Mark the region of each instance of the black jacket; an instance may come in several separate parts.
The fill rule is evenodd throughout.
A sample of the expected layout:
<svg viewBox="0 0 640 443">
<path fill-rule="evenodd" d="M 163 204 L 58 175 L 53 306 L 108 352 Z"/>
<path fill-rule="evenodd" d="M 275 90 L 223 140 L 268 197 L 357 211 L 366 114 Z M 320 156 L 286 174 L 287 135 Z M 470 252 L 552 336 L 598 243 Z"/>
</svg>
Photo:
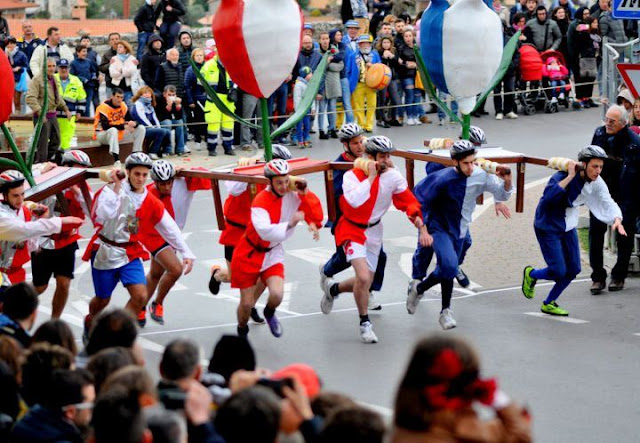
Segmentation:
<svg viewBox="0 0 640 443">
<path fill-rule="evenodd" d="M 415 54 L 413 48 L 409 48 L 407 45 L 403 44 L 400 48 L 397 49 L 398 67 L 397 71 L 398 73 L 398 77 L 400 80 L 410 78 L 415 78 L 416 74 L 416 69 L 411 69 L 406 66 L 406 62 L 416 62 Z"/>
<path fill-rule="evenodd" d="M 111 77 L 109 72 L 110 60 L 116 55 L 116 51 L 110 48 L 103 54 L 100 65 L 97 67 L 100 73 L 104 74 L 105 78 L 105 83 L 106 87 L 110 88 L 114 87 L 111 81 Z"/>
<path fill-rule="evenodd" d="M 16 423 L 10 438 L 10 443 L 46 443 L 54 442 L 75 443 L 82 443 L 83 439 L 79 430 L 73 423 L 66 420 L 63 416 L 61 411 L 56 411 L 36 405 L 21 420 Z"/>
<path fill-rule="evenodd" d="M 178 109 L 175 103 L 172 104 L 171 111 L 167 111 L 167 101 L 162 93 L 156 93 L 156 105 L 155 110 L 159 121 L 168 120 L 178 120 L 182 118 L 182 109 Z"/>
<path fill-rule="evenodd" d="M 624 213 L 629 211 L 637 198 L 635 197 L 638 193 L 638 178 L 640 178 L 640 137 L 626 127 L 614 135 L 607 134 L 604 125 L 596 129 L 592 140 L 592 144 L 599 146 L 607 152 L 609 158 L 605 160 L 601 176 L 606 183 L 612 197 L 622 208 Z"/>
<path fill-rule="evenodd" d="M 167 85 L 172 85 L 176 87 L 176 92 L 177 96 L 184 99 L 185 95 L 184 88 L 184 74 L 180 62 L 174 65 L 168 61 L 164 61 L 157 70 L 154 84 L 157 91 L 161 93 Z"/>
<path fill-rule="evenodd" d="M 138 10 L 134 18 L 134 22 L 139 32 L 154 32 L 156 25 L 157 16 L 155 8 L 145 2 Z"/>
<path fill-rule="evenodd" d="M 14 339 L 24 347 L 25 349 L 29 347 L 31 343 L 31 337 L 18 323 L 11 319 L 5 314 L 0 313 L 0 335 L 6 335 Z"/>
<path fill-rule="evenodd" d="M 163 18 L 163 23 L 173 23 L 181 21 L 180 18 L 181 16 L 185 15 L 186 11 L 185 7 L 180 0 L 161 0 L 156 7 L 156 14 L 157 18 L 162 12 Z M 169 11 L 165 8 L 168 6 L 171 6 L 173 10 Z"/>
<path fill-rule="evenodd" d="M 155 83 L 156 74 L 160 65 L 166 60 L 166 55 L 163 49 L 157 51 L 151 48 L 154 41 L 162 41 L 162 38 L 156 34 L 154 34 L 149 37 L 147 48 L 142 57 L 140 65 L 141 69 L 140 73 L 142 78 L 147 85 L 156 90 Z"/>
</svg>

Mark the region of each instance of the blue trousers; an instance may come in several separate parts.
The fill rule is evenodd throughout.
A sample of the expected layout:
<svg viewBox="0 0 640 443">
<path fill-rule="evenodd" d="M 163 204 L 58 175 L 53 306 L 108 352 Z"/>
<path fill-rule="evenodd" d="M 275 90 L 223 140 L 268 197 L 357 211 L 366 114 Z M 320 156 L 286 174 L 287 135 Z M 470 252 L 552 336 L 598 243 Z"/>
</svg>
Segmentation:
<svg viewBox="0 0 640 443">
<path fill-rule="evenodd" d="M 310 114 L 307 114 L 297 123 L 296 128 L 296 136 L 299 143 L 310 141 L 311 116 Z"/>
<path fill-rule="evenodd" d="M 149 37 L 154 33 L 148 32 L 138 32 L 138 45 L 136 54 L 136 58 L 139 62 L 140 61 L 145 50 L 147 46 L 148 41 Z"/>
<path fill-rule="evenodd" d="M 149 152 L 152 153 L 157 154 L 161 153 L 162 148 L 165 142 L 168 146 L 170 137 L 170 129 L 164 128 L 146 127 L 145 135 L 145 139 L 151 139 L 153 142 L 152 146 Z"/>
<path fill-rule="evenodd" d="M 423 247 L 418 244 L 416 251 L 414 253 L 412 261 L 412 279 L 422 280 L 426 277 L 426 273 L 433 257 L 434 253 L 433 247 Z M 458 262 L 458 266 L 462 266 L 468 250 L 472 244 L 472 239 L 469 230 L 463 240 Z"/>
<path fill-rule="evenodd" d="M 323 271 L 326 276 L 331 277 L 351 267 L 351 265 L 347 260 L 343 248 L 338 246 L 334 254 L 324 266 Z M 370 290 L 373 291 L 380 291 L 383 285 L 385 265 L 386 267 L 387 256 L 383 249 L 381 249 L 377 267 L 375 272 L 374 277 Z"/>
<path fill-rule="evenodd" d="M 546 304 L 556 300 L 581 270 L 580 255 L 577 233 L 576 229 L 560 234 L 547 232 L 536 228 L 535 233 L 547 267 L 542 269 L 534 269 L 531 273 L 531 277 L 538 279 L 551 280 L 556 282 L 549 293 L 544 303 Z"/>
</svg>

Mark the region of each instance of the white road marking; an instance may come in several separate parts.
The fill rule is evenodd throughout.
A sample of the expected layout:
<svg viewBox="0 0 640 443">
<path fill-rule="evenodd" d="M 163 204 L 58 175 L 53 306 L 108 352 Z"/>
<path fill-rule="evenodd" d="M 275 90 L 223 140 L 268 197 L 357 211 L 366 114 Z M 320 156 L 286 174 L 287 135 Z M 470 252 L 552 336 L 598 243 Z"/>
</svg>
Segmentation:
<svg viewBox="0 0 640 443">
<path fill-rule="evenodd" d="M 287 254 L 316 265 L 325 264 L 331 256 L 335 253 L 335 250 L 330 249 L 323 247 L 315 247 L 313 248 L 308 248 L 292 250 L 286 251 Z"/>
<path fill-rule="evenodd" d="M 408 278 L 412 279 L 412 261 L 413 253 L 403 253 L 400 255 L 400 259 L 398 263 L 402 271 Z M 477 293 L 471 289 L 480 288 L 481 286 L 475 283 L 471 283 L 469 287 L 470 288 L 454 287 L 454 291 L 460 292 L 464 294 L 474 294 Z M 437 285 L 430 289 L 430 290 L 441 294 L 441 289 L 440 285 Z"/>
<path fill-rule="evenodd" d="M 634 335 L 639 336 L 640 336 L 640 333 L 634 333 Z"/>
<path fill-rule="evenodd" d="M 415 236 L 405 236 L 390 238 L 384 238 L 384 244 L 389 244 L 393 246 L 399 247 L 403 247 L 415 250 L 417 245 L 417 235 Z"/>
<path fill-rule="evenodd" d="M 538 317 L 568 323 L 576 324 L 580 324 L 589 323 L 589 321 L 568 317 L 556 316 L 547 314 L 540 312 L 526 312 L 523 314 Z"/>
</svg>

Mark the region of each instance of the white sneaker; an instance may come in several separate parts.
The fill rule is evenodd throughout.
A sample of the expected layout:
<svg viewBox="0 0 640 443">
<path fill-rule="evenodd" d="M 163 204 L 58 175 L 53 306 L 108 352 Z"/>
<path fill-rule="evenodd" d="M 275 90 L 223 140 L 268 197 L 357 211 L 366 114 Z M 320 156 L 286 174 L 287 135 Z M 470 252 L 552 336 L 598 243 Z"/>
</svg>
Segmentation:
<svg viewBox="0 0 640 443">
<path fill-rule="evenodd" d="M 445 124 L 445 119 L 440 119 L 439 122 L 439 126 L 444 126 Z"/>
<path fill-rule="evenodd" d="M 190 154 L 192 151 L 187 147 L 186 146 L 183 152 L 183 154 Z"/>
<path fill-rule="evenodd" d="M 451 309 L 447 308 L 448 309 L 443 310 L 439 318 L 439 322 L 443 330 L 447 330 L 455 328 L 457 325 L 457 323 L 453 317 L 452 313 L 453 314 Z"/>
<path fill-rule="evenodd" d="M 421 280 L 416 280 L 414 279 L 409 282 L 407 293 L 406 307 L 409 314 L 413 315 L 417 308 L 418 303 L 422 298 L 424 294 L 418 294 L 417 287 Z"/>
<path fill-rule="evenodd" d="M 560 93 L 558 97 L 558 100 L 563 100 L 565 99 L 565 95 L 564 93 Z"/>
<path fill-rule="evenodd" d="M 360 330 L 361 340 L 365 343 L 377 343 L 378 339 L 373 330 L 371 322 L 368 321 L 360 325 Z"/>
<path fill-rule="evenodd" d="M 511 119 L 517 119 L 519 115 L 512 111 L 506 114 L 506 118 Z"/>
<path fill-rule="evenodd" d="M 330 289 L 335 282 L 332 278 L 327 278 L 322 284 L 322 289 L 324 294 L 321 300 L 321 311 L 325 314 L 329 314 L 332 310 L 334 299 L 338 297 L 331 296 Z"/>
<path fill-rule="evenodd" d="M 378 311 L 382 309 L 382 308 L 381 304 L 377 301 L 373 292 L 369 292 L 368 305 L 368 310 L 371 311 Z"/>
<path fill-rule="evenodd" d="M 552 97 L 551 102 L 553 104 L 554 104 L 558 103 L 558 99 L 556 97 Z"/>
<path fill-rule="evenodd" d="M 324 274 L 324 264 L 320 264 L 319 266 L 320 282 L 320 287 L 324 292 L 324 286 L 325 282 L 329 277 Z"/>
<path fill-rule="evenodd" d="M 408 118 L 407 121 L 407 125 L 410 126 L 414 126 L 416 124 L 415 119 L 411 118 Z"/>
<path fill-rule="evenodd" d="M 498 120 L 502 120 L 504 118 L 504 114 L 502 113 L 497 113 L 495 119 Z"/>
<path fill-rule="evenodd" d="M 158 160 L 158 155 L 154 153 L 150 153 L 149 156 L 151 160 Z"/>
<path fill-rule="evenodd" d="M 421 125 L 423 124 L 422 121 L 421 122 L 419 118 L 414 118 L 414 124 L 417 125 Z"/>
<path fill-rule="evenodd" d="M 202 148 L 202 143 L 200 142 L 195 142 L 194 147 L 194 148 L 196 151 L 200 151 L 204 148 Z"/>
</svg>

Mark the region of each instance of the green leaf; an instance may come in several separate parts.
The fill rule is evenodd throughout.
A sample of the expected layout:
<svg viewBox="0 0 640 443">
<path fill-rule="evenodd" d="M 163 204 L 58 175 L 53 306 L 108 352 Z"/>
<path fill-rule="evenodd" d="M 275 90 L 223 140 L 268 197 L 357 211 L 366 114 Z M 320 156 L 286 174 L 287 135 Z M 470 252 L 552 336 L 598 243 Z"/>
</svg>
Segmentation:
<svg viewBox="0 0 640 443">
<path fill-rule="evenodd" d="M 48 92 L 47 63 L 47 55 L 45 50 L 45 53 L 43 61 L 43 67 L 42 71 L 44 87 L 44 101 L 36 125 L 31 146 L 27 154 L 26 168 L 29 170 L 25 171 L 25 176 L 30 176 L 32 167 L 34 162 L 35 155 L 40 137 L 42 128 L 48 107 Z"/>
<path fill-rule="evenodd" d="M 514 54 L 517 48 L 519 37 L 522 31 L 519 31 L 512 36 L 508 43 L 504 47 L 501 61 L 497 71 L 489 84 L 488 88 L 484 91 L 478 100 L 472 112 L 476 111 L 488 96 L 502 80 L 511 63 Z"/>
<path fill-rule="evenodd" d="M 308 85 L 299 107 L 282 125 L 271 134 L 271 139 L 276 138 L 283 134 L 297 124 L 308 112 L 315 99 L 323 79 L 328 63 L 329 52 L 327 51 L 324 55 L 321 61 L 313 73 L 312 78 Z"/>
<path fill-rule="evenodd" d="M 21 171 L 31 186 L 35 186 L 35 182 L 16 144 L 10 132 L 4 123 L 0 126 L 6 138 L 16 161 L 8 160 L 16 165 L 15 169 Z M 6 164 L 3 166 L 7 166 Z"/>
<path fill-rule="evenodd" d="M 438 96 L 436 88 L 431 79 L 423 59 L 420 52 L 419 48 L 416 44 L 414 47 L 414 53 L 416 57 L 418 71 L 420 75 L 426 91 L 431 99 L 442 111 L 446 113 L 451 120 L 461 124 L 463 123 L 458 116 L 450 110 L 446 104 Z"/>
<path fill-rule="evenodd" d="M 243 119 L 230 110 L 225 103 L 221 101 L 217 94 L 204 78 L 194 61 L 190 59 L 191 66 L 194 73 L 207 94 L 210 100 L 222 113 L 240 123 L 255 129 L 260 129 L 260 126 Z"/>
</svg>

